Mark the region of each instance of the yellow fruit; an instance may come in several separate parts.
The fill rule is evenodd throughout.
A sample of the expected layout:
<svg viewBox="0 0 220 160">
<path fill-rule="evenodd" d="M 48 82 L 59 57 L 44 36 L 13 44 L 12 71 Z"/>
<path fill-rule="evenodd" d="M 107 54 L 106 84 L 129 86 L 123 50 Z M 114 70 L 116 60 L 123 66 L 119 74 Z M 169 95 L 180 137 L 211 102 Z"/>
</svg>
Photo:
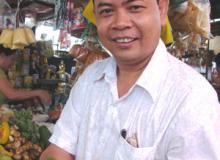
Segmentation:
<svg viewBox="0 0 220 160">
<path fill-rule="evenodd" d="M 10 130 L 10 128 L 8 122 L 2 122 L 0 126 L 0 144 L 6 144 L 9 138 Z"/>
<path fill-rule="evenodd" d="M 13 153 L 6 150 L 5 149 L 1 144 L 0 147 L 0 155 L 9 156 L 10 158 L 13 154 Z"/>
</svg>

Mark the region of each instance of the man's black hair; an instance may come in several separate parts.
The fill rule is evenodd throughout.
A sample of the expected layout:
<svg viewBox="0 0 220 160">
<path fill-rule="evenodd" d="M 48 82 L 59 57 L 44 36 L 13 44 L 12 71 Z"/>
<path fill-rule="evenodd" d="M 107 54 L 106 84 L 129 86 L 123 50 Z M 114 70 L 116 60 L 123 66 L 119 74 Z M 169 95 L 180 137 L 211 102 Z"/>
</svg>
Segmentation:
<svg viewBox="0 0 220 160">
<path fill-rule="evenodd" d="M 5 54 L 3 55 L 9 56 L 13 54 L 15 54 L 16 50 L 15 50 L 8 48 L 2 47 L 4 46 L 0 44 L 0 54 Z"/>
</svg>

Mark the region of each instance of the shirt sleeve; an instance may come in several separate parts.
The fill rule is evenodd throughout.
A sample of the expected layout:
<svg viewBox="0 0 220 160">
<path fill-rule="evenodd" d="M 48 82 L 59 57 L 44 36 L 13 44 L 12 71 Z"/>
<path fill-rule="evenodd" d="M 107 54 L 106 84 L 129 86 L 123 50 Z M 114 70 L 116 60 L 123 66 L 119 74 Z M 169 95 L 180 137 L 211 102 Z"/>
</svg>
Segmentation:
<svg viewBox="0 0 220 160">
<path fill-rule="evenodd" d="M 183 104 L 185 105 L 171 126 L 167 137 L 169 140 L 167 144 L 167 152 L 166 156 L 168 160 L 174 160 L 178 159 L 185 160 L 219 160 L 220 158 L 220 106 L 215 95 L 212 93 L 205 96 L 198 95 L 198 97 L 193 99 L 187 99 L 187 103 Z"/>
<path fill-rule="evenodd" d="M 79 116 L 75 110 L 74 109 L 71 100 L 71 98 L 69 98 L 60 116 L 60 117 L 56 123 L 53 130 L 53 133 L 49 140 L 52 143 L 58 146 L 68 152 L 74 155 L 75 153 L 75 143 L 76 145 L 78 131 L 77 128 L 79 121 Z M 69 96 L 72 97 L 72 94 Z"/>
<path fill-rule="evenodd" d="M 86 83 L 83 83 L 83 78 L 79 78 L 82 79 L 78 81 L 71 90 L 69 97 L 60 116 L 55 125 L 53 131 L 53 133 L 49 140 L 52 143 L 58 146 L 71 154 L 75 155 L 76 151 L 76 147 L 78 136 L 78 130 L 80 123 L 81 119 L 83 116 L 83 110 L 85 110 L 85 107 L 83 97 L 84 94 L 86 89 Z"/>
<path fill-rule="evenodd" d="M 89 106 L 90 93 L 93 91 L 88 91 L 92 88 L 94 79 L 96 79 L 96 76 L 100 77 L 99 74 L 101 74 L 102 72 L 102 66 L 99 66 L 99 62 L 95 63 L 94 63 L 86 68 L 86 69 L 75 84 L 71 90 L 69 97 L 59 118 L 54 127 L 53 133 L 49 140 L 52 143 L 58 146 L 71 154 L 76 155 L 78 142 L 79 133 L 79 129 Z M 99 71 L 100 68 L 101 72 L 101 73 Z"/>
</svg>

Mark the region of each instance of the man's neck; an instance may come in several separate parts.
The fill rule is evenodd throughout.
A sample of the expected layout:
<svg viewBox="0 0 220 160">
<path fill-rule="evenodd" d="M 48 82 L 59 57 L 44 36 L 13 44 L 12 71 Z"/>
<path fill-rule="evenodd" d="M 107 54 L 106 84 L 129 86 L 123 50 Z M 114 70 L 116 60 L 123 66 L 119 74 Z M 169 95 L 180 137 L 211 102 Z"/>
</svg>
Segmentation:
<svg viewBox="0 0 220 160">
<path fill-rule="evenodd" d="M 146 67 L 148 63 L 148 62 L 144 63 L 139 63 L 135 65 L 134 64 L 126 65 L 118 63 L 117 72 L 117 80 L 118 96 L 120 97 L 126 94 L 129 90 L 135 83 L 142 73 Z"/>
</svg>

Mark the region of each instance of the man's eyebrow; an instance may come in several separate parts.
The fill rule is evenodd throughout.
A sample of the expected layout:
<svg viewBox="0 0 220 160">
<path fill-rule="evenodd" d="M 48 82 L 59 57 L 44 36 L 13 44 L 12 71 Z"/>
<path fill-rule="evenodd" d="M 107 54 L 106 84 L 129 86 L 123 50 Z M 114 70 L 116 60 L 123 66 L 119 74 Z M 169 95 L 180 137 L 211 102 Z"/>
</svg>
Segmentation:
<svg viewBox="0 0 220 160">
<path fill-rule="evenodd" d="M 137 0 L 125 0 L 121 3 L 124 5 L 131 3 Z"/>
<path fill-rule="evenodd" d="M 99 8 L 105 6 L 110 6 L 108 7 L 114 6 L 110 3 L 105 2 L 102 2 L 98 3 L 97 7 Z M 123 0 L 125 1 L 121 3 L 125 4 L 130 3 L 136 0 Z"/>
<path fill-rule="evenodd" d="M 99 2 L 101 3 L 98 3 L 97 7 L 99 8 L 105 6 L 112 6 L 112 4 L 104 2 Z"/>
<path fill-rule="evenodd" d="M 129 3 L 135 1 L 133 0 L 126 0 L 122 3 Z"/>
</svg>

